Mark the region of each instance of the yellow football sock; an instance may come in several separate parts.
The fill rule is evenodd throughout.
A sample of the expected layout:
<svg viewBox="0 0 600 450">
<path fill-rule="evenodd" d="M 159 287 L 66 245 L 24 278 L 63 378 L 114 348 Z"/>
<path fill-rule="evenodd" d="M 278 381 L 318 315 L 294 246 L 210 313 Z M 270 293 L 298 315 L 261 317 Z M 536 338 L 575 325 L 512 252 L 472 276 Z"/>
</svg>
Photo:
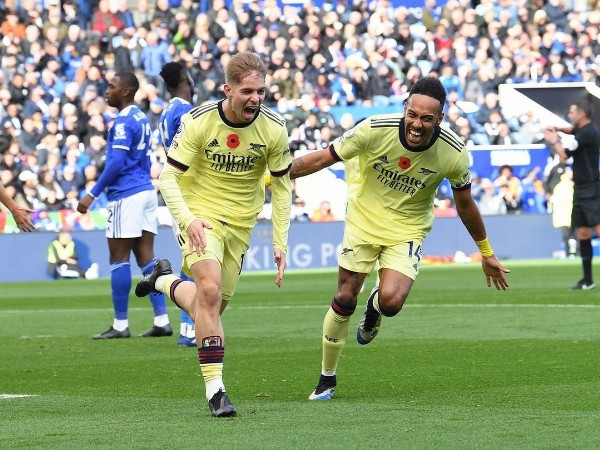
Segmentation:
<svg viewBox="0 0 600 450">
<path fill-rule="evenodd" d="M 324 372 L 335 372 L 343 348 L 345 344 L 350 323 L 350 315 L 344 316 L 337 313 L 330 307 L 325 317 L 323 325 L 323 352 L 322 367 Z"/>
<path fill-rule="evenodd" d="M 212 380 L 222 379 L 223 363 L 205 363 L 207 364 L 200 363 L 201 372 L 206 383 Z"/>
<path fill-rule="evenodd" d="M 162 292 L 166 294 L 173 301 L 171 297 L 171 287 L 174 282 L 181 279 L 179 277 L 173 274 L 168 274 L 170 275 L 164 275 L 159 278 L 161 278 L 162 286 Z"/>
<path fill-rule="evenodd" d="M 224 346 L 210 346 L 206 347 L 198 347 L 198 356 L 201 372 L 205 382 L 206 394 L 206 399 L 211 399 L 219 389 L 225 390 L 224 387 L 222 378 L 224 354 Z"/>
</svg>

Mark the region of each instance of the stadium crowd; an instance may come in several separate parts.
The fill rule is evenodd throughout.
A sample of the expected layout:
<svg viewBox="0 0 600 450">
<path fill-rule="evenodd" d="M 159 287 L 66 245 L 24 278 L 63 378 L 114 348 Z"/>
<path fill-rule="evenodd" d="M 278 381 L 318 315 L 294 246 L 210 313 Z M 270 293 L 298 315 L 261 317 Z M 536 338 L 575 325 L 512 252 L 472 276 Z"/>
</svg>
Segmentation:
<svg viewBox="0 0 600 450">
<path fill-rule="evenodd" d="M 331 107 L 383 107 L 396 106 L 400 110 L 410 88 L 421 75 L 437 74 L 448 93 L 445 122 L 471 145 L 528 144 L 542 141 L 542 126 L 530 115 L 506 117 L 499 105 L 498 88 L 501 83 L 586 81 L 600 84 L 600 2 L 592 2 L 584 8 L 568 9 L 564 0 L 448 0 L 441 6 L 430 0 L 418 8 L 394 7 L 389 0 L 325 1 L 320 9 L 312 4 L 279 6 L 275 1 L 214 0 L 208 3 L 189 0 L 20 0 L 6 0 L 0 4 L 0 180 L 16 203 L 38 210 L 33 219 L 39 229 L 100 229 L 106 198 L 99 195 L 87 217 L 74 212 L 77 202 L 89 191 L 103 170 L 106 135 L 116 112 L 105 103 L 106 80 L 119 71 L 135 71 L 142 85 L 135 100 L 146 113 L 155 132 L 153 147 L 153 176 L 157 179 L 166 158 L 158 136 L 158 119 L 168 100 L 159 71 L 165 63 L 176 59 L 186 63 L 196 87 L 195 105 L 223 98 L 224 68 L 232 54 L 249 49 L 262 57 L 269 70 L 267 81 L 269 88 L 265 103 L 286 117 L 292 154 L 323 148 L 361 117 L 335 121 Z M 519 179 L 508 165 L 493 180 L 485 178 L 473 184 L 479 201 L 483 198 L 490 214 L 517 213 L 524 211 L 547 212 L 551 192 L 550 171 L 539 167 Z M 452 199 L 440 191 L 438 209 L 452 212 Z M 321 220 L 312 211 L 299 211 L 297 220 Z M 294 206 L 302 209 L 302 199 L 298 198 Z M 57 210 L 61 220 L 50 218 Z M 0 231 L 7 219 L 0 217 Z"/>
</svg>

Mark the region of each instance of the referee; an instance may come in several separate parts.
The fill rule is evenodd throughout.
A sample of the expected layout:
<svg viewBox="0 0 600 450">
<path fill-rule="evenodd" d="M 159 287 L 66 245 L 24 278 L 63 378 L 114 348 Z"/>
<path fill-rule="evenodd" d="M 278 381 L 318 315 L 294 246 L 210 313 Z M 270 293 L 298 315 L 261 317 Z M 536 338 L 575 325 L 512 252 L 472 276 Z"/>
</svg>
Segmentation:
<svg viewBox="0 0 600 450">
<path fill-rule="evenodd" d="M 568 116 L 572 126 L 562 128 L 546 127 L 544 136 L 548 144 L 552 145 L 563 162 L 572 157 L 574 189 L 572 217 L 572 225 L 576 231 L 576 236 L 579 241 L 583 268 L 583 278 L 571 288 L 578 290 L 589 290 L 595 288 L 592 273 L 592 228 L 595 228 L 596 235 L 600 237 L 600 175 L 599 171 L 600 155 L 600 129 L 592 122 L 593 114 L 593 108 L 591 103 L 585 100 L 574 103 L 570 106 Z M 558 136 L 558 132 L 573 134 L 575 139 L 568 149 L 564 147 Z"/>
</svg>

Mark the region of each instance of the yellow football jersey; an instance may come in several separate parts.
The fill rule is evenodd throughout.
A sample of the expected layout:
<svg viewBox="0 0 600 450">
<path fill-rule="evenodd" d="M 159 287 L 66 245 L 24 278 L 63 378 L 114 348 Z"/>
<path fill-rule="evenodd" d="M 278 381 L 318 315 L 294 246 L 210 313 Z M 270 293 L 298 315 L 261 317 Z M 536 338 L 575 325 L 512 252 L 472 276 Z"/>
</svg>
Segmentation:
<svg viewBox="0 0 600 450">
<path fill-rule="evenodd" d="M 292 199 L 288 173 L 291 162 L 285 119 L 262 105 L 255 119 L 250 124 L 233 124 L 227 120 L 222 109 L 222 101 L 205 104 L 195 108 L 185 115 L 169 149 L 167 164 L 161 176 L 160 188 L 166 203 L 181 228 L 187 228 L 194 217 L 207 217 L 239 226 L 252 227 L 264 203 L 265 186 L 263 177 L 267 168 L 274 177 L 287 178 L 289 199 L 287 217 Z M 170 191 L 170 185 L 162 181 L 167 173 L 175 175 L 186 207 L 180 204 Z M 285 197 L 279 209 L 286 207 Z M 280 215 L 285 216 L 285 209 Z"/>
<path fill-rule="evenodd" d="M 333 157 L 346 162 L 357 156 L 359 167 L 359 175 L 353 177 L 348 203 L 346 220 L 360 236 L 369 241 L 385 246 L 412 239 L 423 239 L 431 229 L 434 217 L 434 200 L 438 186 L 446 177 L 455 189 L 468 188 L 471 182 L 469 157 L 463 141 L 454 133 L 444 126 L 436 127 L 431 144 L 417 150 L 410 150 L 405 140 L 403 116 L 398 114 L 373 115 L 332 142 Z"/>
</svg>

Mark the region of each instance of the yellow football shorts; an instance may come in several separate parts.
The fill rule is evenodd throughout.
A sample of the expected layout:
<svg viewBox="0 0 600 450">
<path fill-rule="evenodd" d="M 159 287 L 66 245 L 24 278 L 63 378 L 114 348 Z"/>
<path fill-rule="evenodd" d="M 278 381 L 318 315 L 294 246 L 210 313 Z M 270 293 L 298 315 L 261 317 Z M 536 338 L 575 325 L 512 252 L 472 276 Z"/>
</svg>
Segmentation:
<svg viewBox="0 0 600 450">
<path fill-rule="evenodd" d="M 392 246 L 384 246 L 368 242 L 353 233 L 351 227 L 346 225 L 340 254 L 338 258 L 338 265 L 349 271 L 370 274 L 378 260 L 381 269 L 391 269 L 399 272 L 414 280 L 415 280 L 419 272 L 422 257 L 421 240 L 412 240 L 398 243 Z"/>
<path fill-rule="evenodd" d="M 183 272 L 191 277 L 191 266 L 197 262 L 207 260 L 215 260 L 220 264 L 222 281 L 222 298 L 229 301 L 234 294 L 241 273 L 244 256 L 248 248 L 253 228 L 239 227 L 212 219 L 202 218 L 213 225 L 212 229 L 204 229 L 207 243 L 205 253 L 200 255 L 195 252 L 190 252 L 187 231 L 180 231 L 178 241 L 183 257 Z"/>
</svg>

